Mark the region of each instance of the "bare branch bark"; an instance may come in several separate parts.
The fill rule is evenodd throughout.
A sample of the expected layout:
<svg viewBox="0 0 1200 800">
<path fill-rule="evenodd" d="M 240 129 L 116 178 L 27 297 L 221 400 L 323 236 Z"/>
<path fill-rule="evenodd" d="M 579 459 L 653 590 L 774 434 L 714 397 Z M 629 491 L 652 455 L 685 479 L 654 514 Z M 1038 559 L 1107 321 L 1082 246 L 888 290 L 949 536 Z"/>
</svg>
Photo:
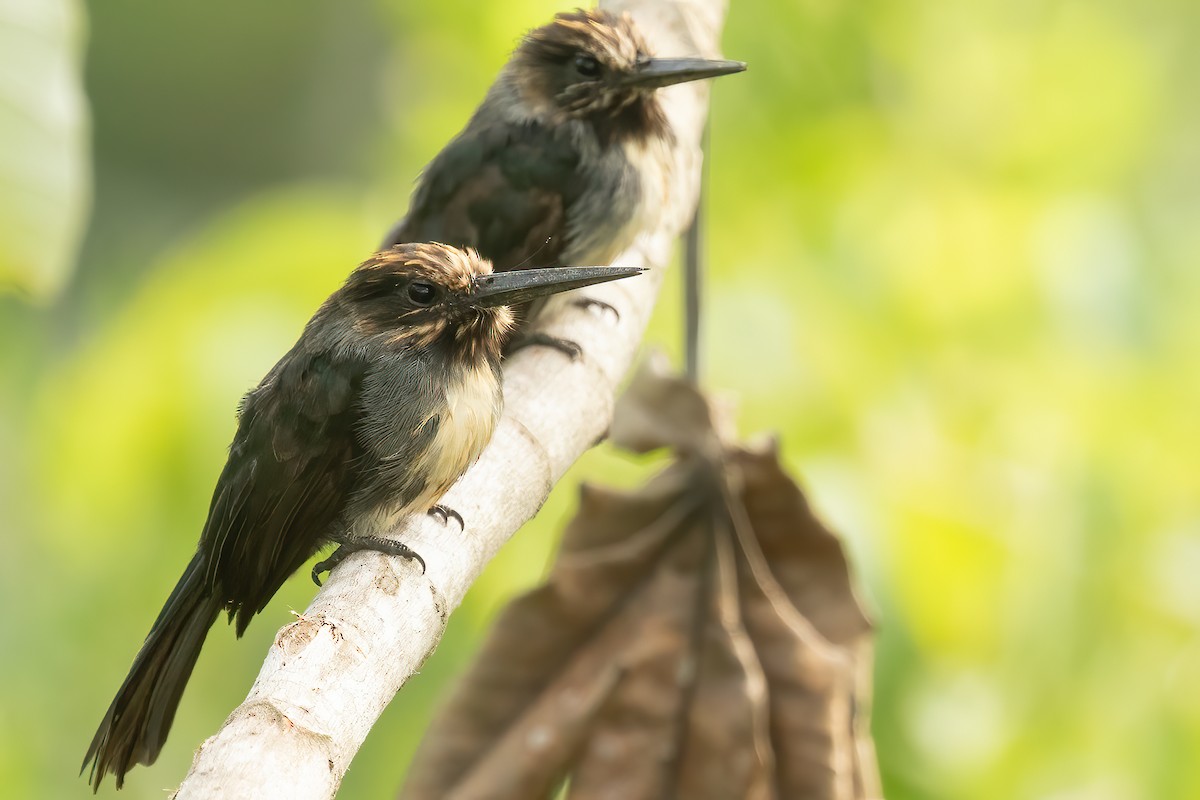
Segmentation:
<svg viewBox="0 0 1200 800">
<path fill-rule="evenodd" d="M 412 563 L 371 553 L 357 553 L 337 568 L 302 616 L 279 631 L 248 697 L 201 747 L 175 797 L 332 798 L 351 760 L 385 706 L 438 645 L 449 615 L 498 549 L 540 508 L 552 487 L 579 455 L 603 436 L 611 420 L 616 388 L 632 361 L 655 301 L 674 243 L 694 212 L 700 173 L 700 139 L 707 112 L 708 86 L 700 81 L 664 89 L 663 102 L 678 138 L 673 153 L 675 169 L 664 189 L 664 212 L 655 230 L 648 230 L 614 263 L 654 267 L 645 277 L 588 288 L 587 295 L 611 304 L 620 315 L 583 310 L 560 300 L 540 328 L 579 343 L 584 355 L 573 363 L 546 347 L 522 350 L 505 365 L 505 415 L 484 455 L 442 500 L 462 515 L 466 529 L 425 516 L 406 520 L 392 533 L 422 555 L 428 565 L 424 576 Z M 604 0 L 602 7 L 630 12 L 657 54 L 716 56 L 727 0 Z"/>
</svg>

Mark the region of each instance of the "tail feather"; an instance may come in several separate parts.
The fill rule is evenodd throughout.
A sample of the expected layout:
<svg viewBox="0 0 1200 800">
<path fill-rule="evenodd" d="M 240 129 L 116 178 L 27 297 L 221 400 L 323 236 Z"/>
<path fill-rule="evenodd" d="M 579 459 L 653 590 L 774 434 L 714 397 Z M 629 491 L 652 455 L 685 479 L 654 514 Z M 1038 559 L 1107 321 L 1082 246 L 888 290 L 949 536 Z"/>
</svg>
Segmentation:
<svg viewBox="0 0 1200 800">
<path fill-rule="evenodd" d="M 204 581 L 204 559 L 197 553 L 166 602 L 100 725 L 87 751 L 81 772 L 92 764 L 89 780 L 97 791 L 106 773 L 115 774 L 117 788 L 122 787 L 124 775 L 136 764 L 150 764 L 155 761 L 165 741 L 183 692 L 197 659 L 209 629 L 218 616 L 222 603 L 210 593 Z"/>
</svg>

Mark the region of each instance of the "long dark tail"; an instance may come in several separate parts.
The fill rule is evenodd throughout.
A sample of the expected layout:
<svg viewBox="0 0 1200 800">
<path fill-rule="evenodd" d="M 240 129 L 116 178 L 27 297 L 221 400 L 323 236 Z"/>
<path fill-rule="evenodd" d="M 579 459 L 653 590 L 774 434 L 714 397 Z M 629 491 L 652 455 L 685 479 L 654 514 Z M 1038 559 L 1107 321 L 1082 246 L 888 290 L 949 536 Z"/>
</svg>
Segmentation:
<svg viewBox="0 0 1200 800">
<path fill-rule="evenodd" d="M 222 603 L 204 586 L 205 559 L 197 553 L 172 592 L 151 629 L 129 672 L 102 721 L 87 751 L 80 773 L 93 763 L 89 779 L 96 790 L 107 772 L 115 774 L 117 788 L 122 787 L 124 775 L 136 764 L 150 764 L 155 761 L 167 736 L 183 692 L 197 659 L 209 629 L 218 616 Z"/>
</svg>

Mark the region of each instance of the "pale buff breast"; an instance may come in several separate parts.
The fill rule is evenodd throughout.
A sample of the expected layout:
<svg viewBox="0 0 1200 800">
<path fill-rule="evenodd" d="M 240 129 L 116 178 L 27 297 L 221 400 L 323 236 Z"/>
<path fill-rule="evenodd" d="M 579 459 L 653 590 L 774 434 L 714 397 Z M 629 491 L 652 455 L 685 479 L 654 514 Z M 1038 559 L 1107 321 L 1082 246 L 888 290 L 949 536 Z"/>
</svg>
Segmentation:
<svg viewBox="0 0 1200 800">
<path fill-rule="evenodd" d="M 502 394 L 498 375 L 488 364 L 463 367 L 449 383 L 444 409 L 439 416 L 437 431 L 432 442 L 420 457 L 420 472 L 428 477 L 426 489 L 410 508 L 430 508 L 478 457 L 491 438 L 502 411 Z"/>
<path fill-rule="evenodd" d="M 658 138 L 647 141 L 626 141 L 603 155 L 594 172 L 587 176 L 586 189 L 569 214 L 569 248 L 563 252 L 564 263 L 607 265 L 630 246 L 639 232 L 656 228 L 662 210 L 669 207 L 670 150 Z"/>
<path fill-rule="evenodd" d="M 641 230 L 652 230 L 660 225 L 663 213 L 677 204 L 672 204 L 669 199 L 680 191 L 672 185 L 674 156 L 673 146 L 660 137 L 655 136 L 648 139 L 627 141 L 623 145 L 626 157 L 639 174 L 640 190 L 640 206 L 637 213 L 622 233 L 628 245 Z"/>
</svg>

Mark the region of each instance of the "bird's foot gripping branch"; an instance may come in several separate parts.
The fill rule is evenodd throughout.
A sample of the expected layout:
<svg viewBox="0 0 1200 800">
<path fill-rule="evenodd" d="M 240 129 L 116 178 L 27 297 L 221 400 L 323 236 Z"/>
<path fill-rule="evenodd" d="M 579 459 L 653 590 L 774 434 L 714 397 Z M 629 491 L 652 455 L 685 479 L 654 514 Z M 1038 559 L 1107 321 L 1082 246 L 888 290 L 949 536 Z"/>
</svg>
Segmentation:
<svg viewBox="0 0 1200 800">
<path fill-rule="evenodd" d="M 132 765 L 153 763 L 160 751 L 208 631 L 222 609 L 228 612 L 239 637 L 288 577 L 331 541 L 341 547 L 312 570 L 313 581 L 355 552 L 369 550 L 426 563 L 410 546 L 384 536 L 401 517 L 428 510 L 479 456 L 491 437 L 502 412 L 501 349 L 515 325 L 510 305 L 637 274 L 639 268 L 601 267 L 538 269 L 493 274 L 490 263 L 475 253 L 435 243 L 391 246 L 360 265 L 309 321 L 297 343 L 243 400 L 228 460 L 220 475 L 196 553 L 158 617 L 88 748 L 84 763 L 96 789 L 109 771 L 120 786 Z"/>
</svg>

